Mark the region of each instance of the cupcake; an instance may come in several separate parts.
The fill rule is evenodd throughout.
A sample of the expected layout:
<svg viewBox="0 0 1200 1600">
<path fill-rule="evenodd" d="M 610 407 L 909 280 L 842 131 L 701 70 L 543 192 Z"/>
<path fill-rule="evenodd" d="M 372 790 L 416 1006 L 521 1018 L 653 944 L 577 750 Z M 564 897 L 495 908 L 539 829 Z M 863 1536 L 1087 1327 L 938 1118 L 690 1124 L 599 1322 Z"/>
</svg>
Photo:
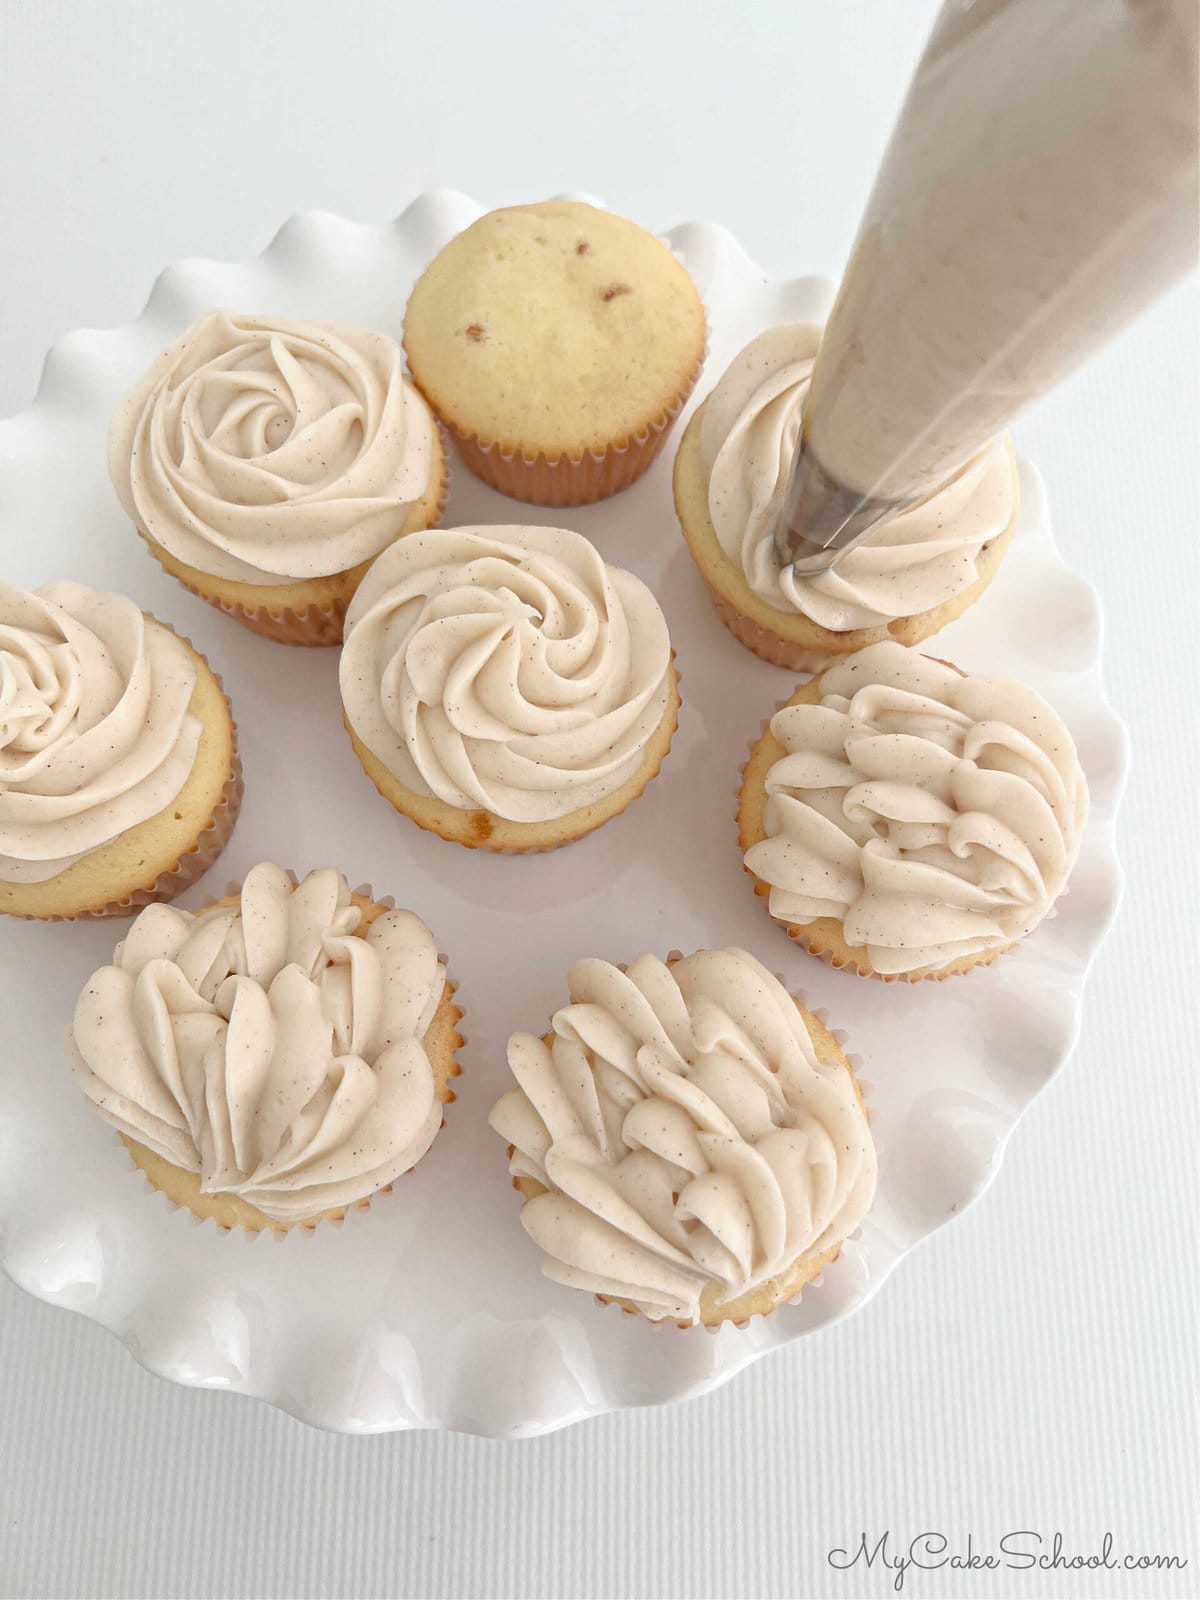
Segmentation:
<svg viewBox="0 0 1200 1600">
<path fill-rule="evenodd" d="M 911 646 L 937 632 L 978 599 L 994 577 L 1018 523 L 1019 485 L 1015 460 L 1008 439 L 993 440 L 936 493 L 874 529 L 830 571 L 807 578 L 780 564 L 772 542 L 800 435 L 801 418 L 822 330 L 814 323 L 795 323 L 765 331 L 744 348 L 694 415 L 680 443 L 674 470 L 675 509 L 687 544 L 707 584 L 720 617 L 739 640 L 764 659 L 797 672 L 817 671 L 830 661 L 889 638 Z"/>
<path fill-rule="evenodd" d="M 438 521 L 447 493 L 447 466 L 438 430 L 421 397 L 402 376 L 400 347 L 380 333 L 338 324 L 266 319 L 216 309 L 200 318 L 180 340 L 163 352 L 118 407 L 109 434 L 109 468 L 119 499 L 158 561 L 187 588 L 257 633 L 283 642 L 318 645 L 339 643 L 347 604 L 370 561 L 394 540 Z"/>
<path fill-rule="evenodd" d="M 754 745 L 743 776 L 738 818 L 744 862 L 773 915 L 801 945 L 839 967 L 888 981 L 946 977 L 990 962 L 1037 927 L 1065 887 L 1078 852 L 1087 809 L 1087 789 L 1071 737 L 1053 709 L 1028 687 L 1008 679 L 972 674 L 886 641 L 835 664 L 796 691 Z"/>
<path fill-rule="evenodd" d="M 193 646 L 124 597 L 60 580 L 30 593 L 0 582 L 0 913 L 45 920 L 129 915 L 151 901 L 168 900 L 199 877 L 221 853 L 232 831 L 243 793 L 236 730 L 220 681 Z"/>
<path fill-rule="evenodd" d="M 542 851 L 574 840 L 622 812 L 658 772 L 676 727 L 680 696 L 665 619 L 651 592 L 632 574 L 606 564 L 586 538 L 562 528 L 491 526 L 433 530 L 411 536 L 388 549 L 368 571 L 348 611 L 340 674 L 345 722 L 356 754 L 378 791 L 402 813 L 445 839 L 504 852 Z"/>
<path fill-rule="evenodd" d="M 790 1300 L 838 1254 L 873 1202 L 877 1161 L 860 1089 L 836 1038 L 744 949 L 703 951 L 668 963 L 644 954 L 623 970 L 596 959 L 579 960 L 569 971 L 570 1003 L 556 1013 L 546 1036 L 518 1033 L 509 1040 L 508 1061 L 518 1084 L 495 1105 L 488 1120 L 510 1147 L 510 1171 L 523 1200 L 521 1223 L 542 1252 L 545 1276 L 661 1322 L 736 1324 Z"/>
<path fill-rule="evenodd" d="M 553 201 L 492 211 L 458 235 L 435 257 L 414 288 L 404 317 L 404 347 L 414 379 L 454 438 L 466 465 L 489 485 L 517 499 L 544 505 L 575 505 L 602 499 L 633 483 L 653 461 L 700 374 L 707 328 L 700 296 L 683 266 L 663 243 L 633 223 L 587 204 Z"/>
<path fill-rule="evenodd" d="M 225 1229 L 282 1232 L 342 1218 L 349 1208 L 362 1208 L 425 1155 L 442 1124 L 460 1039 L 453 988 L 428 927 L 415 915 L 351 890 L 335 869 L 313 871 L 301 882 L 274 865 L 254 867 L 239 891 L 198 914 L 154 905 L 139 914 L 108 965 L 97 970 L 81 993 L 66 1041 L 69 1067 L 88 1099 L 120 1136 L 136 1166 L 174 1204 Z"/>
</svg>

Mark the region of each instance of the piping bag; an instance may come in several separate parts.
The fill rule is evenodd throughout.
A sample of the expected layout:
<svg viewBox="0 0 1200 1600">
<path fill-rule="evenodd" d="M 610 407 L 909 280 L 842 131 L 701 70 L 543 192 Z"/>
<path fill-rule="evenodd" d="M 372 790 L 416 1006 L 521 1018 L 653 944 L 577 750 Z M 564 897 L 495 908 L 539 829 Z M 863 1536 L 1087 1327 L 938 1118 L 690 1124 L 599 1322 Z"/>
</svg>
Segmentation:
<svg viewBox="0 0 1200 1600">
<path fill-rule="evenodd" d="M 778 559 L 805 576 L 826 570 L 881 522 L 937 490 L 1032 401 L 1053 387 L 1189 270 L 1197 255 L 1198 116 L 1197 89 L 1200 0 L 947 0 L 915 72 L 865 214 L 815 363 L 798 449 L 774 538 Z"/>
</svg>

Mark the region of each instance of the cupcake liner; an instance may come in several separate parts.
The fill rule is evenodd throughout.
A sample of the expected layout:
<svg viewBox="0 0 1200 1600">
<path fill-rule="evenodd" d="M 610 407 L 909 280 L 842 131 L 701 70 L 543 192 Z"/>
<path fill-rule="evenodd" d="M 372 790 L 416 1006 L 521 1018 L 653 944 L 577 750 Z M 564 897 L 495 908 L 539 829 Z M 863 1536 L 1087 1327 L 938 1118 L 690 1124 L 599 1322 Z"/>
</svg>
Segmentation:
<svg viewBox="0 0 1200 1600">
<path fill-rule="evenodd" d="M 927 980 L 943 981 L 953 977 L 965 976 L 976 968 L 989 965 L 1019 944 L 1020 940 L 981 952 L 966 965 L 907 973 L 880 973 L 857 955 L 857 947 L 846 945 L 841 950 L 824 941 L 819 933 L 813 932 L 813 924 L 785 923 L 771 916 L 771 921 L 786 932 L 788 938 L 801 949 L 837 970 L 887 983 L 901 982 L 911 984 Z M 747 756 L 741 768 L 741 780 L 736 794 L 734 818 L 738 831 L 739 850 L 743 859 L 743 870 L 753 881 L 755 895 L 765 901 L 769 900 L 770 884 L 755 875 L 743 858 L 753 842 L 747 840 L 742 818 L 743 799 L 749 764 L 769 729 L 771 716 L 761 721 L 759 733 L 750 740 Z M 775 713 L 788 705 L 792 696 L 779 700 L 774 709 Z M 962 669 L 942 660 L 941 664 L 961 673 Z"/>
<path fill-rule="evenodd" d="M 484 849 L 495 854 L 518 855 L 539 854 L 565 848 L 623 815 L 628 806 L 640 797 L 659 774 L 669 754 L 678 730 L 679 713 L 682 708 L 681 678 L 673 648 L 670 662 L 674 671 L 674 687 L 677 700 L 674 722 L 656 763 L 646 773 L 640 788 L 627 799 L 620 809 L 603 816 L 569 837 L 554 842 L 525 844 L 496 842 L 491 833 L 491 815 L 484 810 L 464 811 L 460 815 L 478 820 L 478 837 L 463 837 L 467 827 L 455 832 L 451 822 L 442 823 L 437 816 L 421 816 L 399 806 L 362 760 L 359 740 L 343 711 L 343 723 L 366 774 L 379 794 L 402 816 L 447 842 L 472 850 Z"/>
<path fill-rule="evenodd" d="M 695 382 L 695 377 L 663 417 L 623 446 L 611 446 L 602 453 L 587 452 L 579 459 L 566 455 L 550 460 L 540 453 L 531 458 L 520 452 L 507 452 L 496 445 L 483 445 L 475 435 L 464 435 L 450 423 L 446 424 L 465 465 L 480 479 L 509 498 L 541 506 L 568 507 L 591 503 L 610 497 L 632 484 L 648 469 L 660 451 Z"/>
<path fill-rule="evenodd" d="M 187 590 L 254 633 L 277 642 L 306 647 L 338 646 L 342 643 L 345 617 L 357 583 L 354 588 L 323 606 L 313 604 L 300 609 L 262 605 L 250 605 L 206 592 L 164 565 L 164 569 Z M 438 527 L 446 506 L 449 490 L 449 453 L 444 429 L 439 428 L 442 440 L 442 475 L 437 504 L 432 519 L 425 527 Z M 143 533 L 142 537 L 161 564 L 156 545 Z M 361 563 L 360 579 L 370 563 Z"/>
<path fill-rule="evenodd" d="M 152 1195 L 160 1197 L 170 1212 L 180 1213 L 190 1226 L 198 1228 L 211 1224 L 219 1235 L 229 1235 L 235 1233 L 252 1241 L 267 1235 L 280 1242 L 289 1235 L 310 1236 L 322 1225 L 340 1228 L 352 1214 L 368 1211 L 373 1200 L 393 1192 L 395 1179 L 369 1196 L 343 1207 L 333 1208 L 312 1218 L 293 1223 L 280 1222 L 256 1212 L 257 1221 L 247 1217 L 235 1223 L 226 1223 L 210 1215 L 202 1215 L 195 1211 L 184 1201 L 177 1200 L 151 1179 L 135 1154 L 136 1142 L 118 1133 L 132 1167 L 141 1177 L 146 1190 Z M 246 1201 L 247 1210 L 254 1212 L 254 1208 Z"/>
<path fill-rule="evenodd" d="M 815 649 L 798 644 L 764 627 L 739 611 L 705 578 L 705 582 L 717 614 L 727 628 L 745 647 L 770 664 L 800 673 L 813 674 L 822 670 L 841 654 L 850 652 Z"/>
<path fill-rule="evenodd" d="M 287 608 L 276 610 L 263 606 L 248 607 L 239 602 L 208 594 L 181 578 L 176 577 L 182 586 L 252 632 L 276 642 L 309 647 L 335 646 L 341 644 L 348 601 L 338 599 L 327 607 L 309 606 L 300 611 Z"/>
<path fill-rule="evenodd" d="M 839 1259 L 845 1244 L 861 1237 L 861 1223 L 854 1231 L 821 1255 L 816 1273 L 804 1279 L 793 1293 L 732 1323 L 727 1318 L 707 1323 L 701 1320 L 690 1322 L 670 1317 L 652 1318 L 631 1302 L 614 1296 L 596 1293 L 593 1297 L 598 1305 L 614 1307 L 626 1315 L 641 1317 L 653 1327 L 672 1328 L 685 1333 L 700 1329 L 713 1335 L 722 1327 L 730 1325 L 740 1329 L 747 1327 L 755 1317 L 764 1318 L 771 1315 L 782 1305 L 794 1305 L 800 1302 L 803 1290 L 820 1286 L 826 1268 Z M 775 977 L 799 1008 L 819 1022 L 833 1037 L 852 1075 L 866 1122 L 870 1126 L 873 1120 L 869 1100 L 872 1085 L 861 1077 L 862 1058 L 845 1050 L 846 1032 L 830 1028 L 826 1009 L 812 1006 L 804 989 L 792 989 L 782 973 L 774 973 Z M 522 1182 L 532 1184 L 536 1193 L 549 1192 L 538 1180 L 510 1176 L 511 1187 L 521 1196 L 522 1206 L 531 1195 L 522 1188 Z M 668 967 L 683 959 L 683 952 L 674 948 L 665 957 Z M 510 1163 L 515 1152 L 515 1146 L 509 1143 L 506 1155 Z M 549 1045 L 553 1033 L 542 1035 L 543 1042 Z M 618 970 L 626 972 L 627 963 L 616 963 Z M 877 1156 L 880 1151 L 879 1141 L 872 1136 Z"/>
<path fill-rule="evenodd" d="M 229 771 L 219 801 L 191 847 L 180 855 L 172 867 L 159 873 L 149 886 L 134 891 L 124 898 L 110 901 L 100 907 L 81 910 L 69 915 L 55 914 L 45 917 L 24 913 L 4 913 L 20 920 L 56 923 L 133 917 L 149 903 L 170 901 L 205 874 L 221 854 L 230 839 L 239 814 L 244 792 L 244 781 L 238 741 L 238 729 L 230 708 L 232 746 Z M 223 680 L 210 666 L 210 670 L 224 696 Z"/>
</svg>

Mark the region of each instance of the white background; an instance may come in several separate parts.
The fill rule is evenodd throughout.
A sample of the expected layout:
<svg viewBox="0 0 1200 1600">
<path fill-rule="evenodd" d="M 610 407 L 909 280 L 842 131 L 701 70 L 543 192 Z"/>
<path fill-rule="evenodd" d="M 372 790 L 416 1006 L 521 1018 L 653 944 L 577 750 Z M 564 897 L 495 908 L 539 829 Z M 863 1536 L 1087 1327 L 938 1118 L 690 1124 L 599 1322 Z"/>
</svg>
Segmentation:
<svg viewBox="0 0 1200 1600">
<path fill-rule="evenodd" d="M 239 1397 L 178 1391 L 143 1373 L 107 1333 L 0 1284 L 0 1595 L 871 1595 L 892 1592 L 890 1574 L 832 1571 L 825 1552 L 890 1528 L 895 1545 L 937 1529 L 962 1553 L 1024 1528 L 1089 1554 L 1111 1530 L 1116 1550 L 1187 1555 L 1184 1574 L 910 1572 L 908 1595 L 1194 1595 L 1200 1586 L 1196 1506 L 1196 935 L 1197 304 L 1193 281 L 1018 426 L 1018 446 L 1043 469 L 1064 553 L 1104 594 L 1109 691 L 1132 727 L 1134 763 L 1121 832 L 1128 896 L 1090 984 L 1077 1053 L 1017 1131 L 998 1179 L 976 1208 L 915 1255 L 853 1320 L 777 1354 L 714 1396 L 665 1412 L 616 1415 L 543 1440 L 504 1445 L 461 1437 L 328 1438 Z M 839 272 L 902 91 L 935 7 L 926 0 L 821 0 L 712 4 L 635 0 L 396 4 L 0 2 L 0 415 L 30 403 L 46 347 L 73 326 L 117 324 L 139 312 L 157 270 L 186 254 L 238 258 L 257 252 L 288 214 L 314 205 L 378 221 L 431 185 L 454 185 L 493 205 L 582 188 L 656 229 L 696 216 L 723 222 L 771 273 Z"/>
</svg>

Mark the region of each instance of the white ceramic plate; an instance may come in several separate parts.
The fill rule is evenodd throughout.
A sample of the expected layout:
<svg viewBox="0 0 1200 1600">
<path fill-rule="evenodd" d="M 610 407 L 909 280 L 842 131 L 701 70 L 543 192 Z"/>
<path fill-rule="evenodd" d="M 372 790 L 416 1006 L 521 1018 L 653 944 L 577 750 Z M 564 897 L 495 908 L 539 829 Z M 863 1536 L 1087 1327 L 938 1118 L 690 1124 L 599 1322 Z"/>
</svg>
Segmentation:
<svg viewBox="0 0 1200 1600">
<path fill-rule="evenodd" d="M 1125 758 L 1124 731 L 1101 690 L 1099 602 L 1056 552 L 1038 474 L 1023 465 L 1023 523 L 998 579 L 981 602 L 937 639 L 938 652 L 969 669 L 1001 670 L 1031 681 L 1067 719 L 1091 785 L 1092 809 L 1078 865 L 1056 916 L 997 966 L 942 985 L 886 986 L 835 972 L 793 948 L 756 899 L 739 859 L 732 813 L 746 746 L 792 682 L 742 649 L 717 621 L 677 530 L 671 504 L 671 447 L 635 487 L 602 505 L 557 514 L 507 502 L 455 464 L 447 523 L 565 520 L 651 584 L 666 610 L 681 669 L 684 705 L 677 741 L 660 777 L 623 817 L 565 851 L 528 858 L 493 857 L 443 842 L 393 814 L 360 771 L 341 726 L 334 650 L 297 650 L 259 640 L 182 590 L 148 556 L 118 506 L 105 473 L 105 429 L 117 398 L 159 350 L 209 306 L 364 323 L 398 337 L 408 289 L 431 256 L 483 208 L 456 192 L 433 192 L 381 227 L 310 213 L 290 220 L 261 257 L 241 265 L 189 260 L 162 274 L 140 319 L 123 329 L 74 332 L 50 354 L 34 408 L 0 425 L 0 535 L 4 576 L 30 587 L 59 575 L 127 592 L 192 638 L 222 674 L 241 728 L 247 799 L 226 856 L 184 903 L 194 906 L 264 858 L 304 871 L 328 863 L 420 912 L 447 953 L 468 1015 L 459 1100 L 417 1171 L 343 1226 L 278 1240 L 219 1235 L 151 1192 L 69 1078 L 60 1043 L 80 988 L 121 936 L 122 924 L 0 925 L 0 1248 L 8 1274 L 32 1294 L 110 1327 L 144 1365 L 178 1382 L 257 1395 L 315 1425 L 357 1433 L 437 1426 L 500 1436 L 536 1434 L 593 1414 L 695 1394 L 861 1305 L 908 1252 L 986 1188 L 1017 1119 L 1067 1057 L 1077 1032 L 1084 977 L 1119 897 L 1112 829 Z M 539 1029 L 564 996 L 567 965 L 586 953 L 615 960 L 721 943 L 747 946 L 842 1028 L 863 1065 L 881 1151 L 879 1199 L 860 1236 L 798 1305 L 719 1333 L 652 1326 L 543 1279 L 485 1113 L 506 1084 L 505 1039 L 514 1028 Z M 770 280 L 719 226 L 689 222 L 667 235 L 697 280 L 711 312 L 711 351 L 699 396 L 748 337 L 777 321 L 825 312 L 832 287 L 818 279 Z"/>
</svg>

